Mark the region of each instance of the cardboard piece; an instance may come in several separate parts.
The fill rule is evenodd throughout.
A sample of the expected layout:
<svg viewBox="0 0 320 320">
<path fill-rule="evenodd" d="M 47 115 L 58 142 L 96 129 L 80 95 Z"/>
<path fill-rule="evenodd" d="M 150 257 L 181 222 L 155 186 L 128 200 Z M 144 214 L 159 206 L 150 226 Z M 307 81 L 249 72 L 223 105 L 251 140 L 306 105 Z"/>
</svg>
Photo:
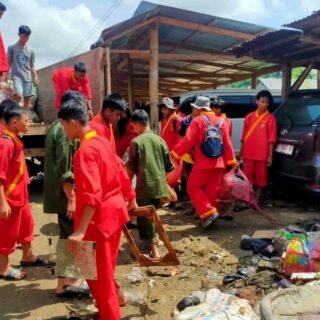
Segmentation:
<svg viewBox="0 0 320 320">
<path fill-rule="evenodd" d="M 253 239 L 270 239 L 270 240 L 274 238 L 275 234 L 275 230 L 256 230 L 252 236 Z"/>
<path fill-rule="evenodd" d="M 144 217 L 149 219 L 154 223 L 159 237 L 163 242 L 167 248 L 168 252 L 164 257 L 158 259 L 154 259 L 147 256 L 141 253 L 130 232 L 125 225 L 123 228 L 124 235 L 125 235 L 131 250 L 137 260 L 139 264 L 147 267 L 152 266 L 175 266 L 180 264 L 179 260 L 166 232 L 156 212 L 156 209 L 152 206 L 144 206 L 146 207 L 141 207 L 130 212 L 130 217 Z"/>
</svg>

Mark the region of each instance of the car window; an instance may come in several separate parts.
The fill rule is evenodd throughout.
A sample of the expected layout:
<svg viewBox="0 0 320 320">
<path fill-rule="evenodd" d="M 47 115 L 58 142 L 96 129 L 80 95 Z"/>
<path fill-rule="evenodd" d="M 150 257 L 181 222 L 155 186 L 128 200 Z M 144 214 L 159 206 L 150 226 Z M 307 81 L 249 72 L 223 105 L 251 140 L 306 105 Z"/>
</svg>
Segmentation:
<svg viewBox="0 0 320 320">
<path fill-rule="evenodd" d="M 296 96 L 292 97 L 289 97 L 288 101 L 280 108 L 279 108 L 275 114 L 280 125 L 285 125 L 292 126 L 290 125 L 300 126 L 304 126 L 309 125 L 316 121 L 320 116 L 320 96 L 316 97 L 312 96 Z"/>
<path fill-rule="evenodd" d="M 249 96 L 224 96 L 222 95 L 218 97 L 218 98 L 222 99 L 225 103 L 222 108 L 222 111 L 230 118 L 243 118 L 249 113 L 255 110 L 256 108 L 254 97 L 247 95 Z"/>
</svg>

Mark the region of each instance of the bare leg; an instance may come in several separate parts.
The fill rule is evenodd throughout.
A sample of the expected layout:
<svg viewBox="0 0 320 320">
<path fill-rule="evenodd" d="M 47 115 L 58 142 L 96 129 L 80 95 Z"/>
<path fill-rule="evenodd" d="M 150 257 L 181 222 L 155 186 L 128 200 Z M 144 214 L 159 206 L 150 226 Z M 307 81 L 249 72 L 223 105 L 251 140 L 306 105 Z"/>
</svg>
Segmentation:
<svg viewBox="0 0 320 320">
<path fill-rule="evenodd" d="M 263 191 L 263 188 L 259 187 L 257 187 L 256 190 L 257 202 L 260 203 L 262 191 Z"/>
<path fill-rule="evenodd" d="M 159 247 L 155 244 L 151 244 L 150 246 L 151 252 L 151 257 L 155 259 L 158 258 L 160 258 L 160 254 L 158 248 Z"/>
<path fill-rule="evenodd" d="M 36 261 L 37 257 L 34 255 L 32 251 L 31 242 L 29 243 L 25 243 L 21 244 L 22 248 L 23 255 L 22 256 L 22 260 L 20 261 L 28 262 L 32 262 Z"/>
<path fill-rule="evenodd" d="M 24 97 L 24 107 L 26 110 L 30 110 L 30 97 Z"/>
<path fill-rule="evenodd" d="M 15 94 L 13 96 L 13 100 L 17 102 L 19 104 L 21 101 L 21 97 L 19 95 Z"/>
<path fill-rule="evenodd" d="M 0 254 L 0 274 L 2 275 L 7 274 L 10 269 L 9 259 L 8 255 Z"/>
</svg>

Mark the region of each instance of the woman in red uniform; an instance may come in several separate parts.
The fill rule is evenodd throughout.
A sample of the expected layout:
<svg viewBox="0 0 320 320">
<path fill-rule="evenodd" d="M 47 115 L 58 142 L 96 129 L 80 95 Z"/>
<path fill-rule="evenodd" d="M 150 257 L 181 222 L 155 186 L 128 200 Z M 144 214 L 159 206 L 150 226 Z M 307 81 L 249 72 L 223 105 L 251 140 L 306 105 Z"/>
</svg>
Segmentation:
<svg viewBox="0 0 320 320">
<path fill-rule="evenodd" d="M 99 313 L 99 320 L 120 320 L 120 314 L 116 284 L 114 280 L 114 275 L 119 247 L 122 227 L 129 220 L 128 209 L 132 209 L 137 207 L 135 200 L 135 194 L 131 187 L 124 187 L 119 177 L 119 171 L 124 170 L 110 144 L 105 138 L 100 136 L 88 126 L 88 116 L 82 105 L 75 101 L 69 101 L 63 105 L 58 114 L 64 127 L 66 135 L 71 139 L 79 139 L 81 144 L 74 158 L 74 168 L 75 184 L 77 192 L 77 201 L 75 215 L 75 231 L 69 238 L 72 247 L 82 240 L 96 241 L 96 252 L 97 280 L 87 280 L 95 300 Z M 129 178 L 127 176 L 128 184 L 130 186 Z M 125 202 L 128 201 L 128 208 Z"/>
</svg>

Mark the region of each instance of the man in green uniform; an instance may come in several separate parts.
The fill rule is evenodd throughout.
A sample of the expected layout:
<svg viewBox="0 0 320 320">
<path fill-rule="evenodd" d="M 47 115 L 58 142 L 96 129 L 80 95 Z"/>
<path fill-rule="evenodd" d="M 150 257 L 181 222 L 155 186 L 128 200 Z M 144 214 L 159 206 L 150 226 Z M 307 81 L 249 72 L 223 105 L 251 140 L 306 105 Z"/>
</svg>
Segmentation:
<svg viewBox="0 0 320 320">
<path fill-rule="evenodd" d="M 44 180 L 44 212 L 58 214 L 58 222 L 60 234 L 60 239 L 67 239 L 73 232 L 73 216 L 75 209 L 75 194 L 73 186 L 74 182 L 74 178 L 72 170 L 72 165 L 73 157 L 79 144 L 70 140 L 65 136 L 63 127 L 59 120 L 49 128 L 45 142 L 45 157 Z M 70 296 L 81 293 L 89 293 L 89 289 L 86 283 L 79 279 L 63 278 L 59 278 L 56 292 L 59 297 Z M 69 91 L 62 96 L 61 104 L 69 100 L 74 99 L 81 102 L 85 105 L 85 99 L 79 92 Z M 58 252 L 56 254 L 62 254 Z"/>
<path fill-rule="evenodd" d="M 168 148 L 164 140 L 150 130 L 150 122 L 148 114 L 143 110 L 136 110 L 132 115 L 132 122 L 138 136 L 132 140 L 129 146 L 129 159 L 127 165 L 128 175 L 132 178 L 135 174 L 137 178 L 136 189 L 136 193 L 137 201 L 139 206 L 154 205 L 157 209 L 160 205 L 160 200 L 169 196 L 166 174 L 174 169 Z M 150 246 L 152 259 L 160 257 L 157 244 L 158 240 L 154 224 L 148 219 L 142 217 L 137 219 L 139 235 L 141 240 Z"/>
</svg>

